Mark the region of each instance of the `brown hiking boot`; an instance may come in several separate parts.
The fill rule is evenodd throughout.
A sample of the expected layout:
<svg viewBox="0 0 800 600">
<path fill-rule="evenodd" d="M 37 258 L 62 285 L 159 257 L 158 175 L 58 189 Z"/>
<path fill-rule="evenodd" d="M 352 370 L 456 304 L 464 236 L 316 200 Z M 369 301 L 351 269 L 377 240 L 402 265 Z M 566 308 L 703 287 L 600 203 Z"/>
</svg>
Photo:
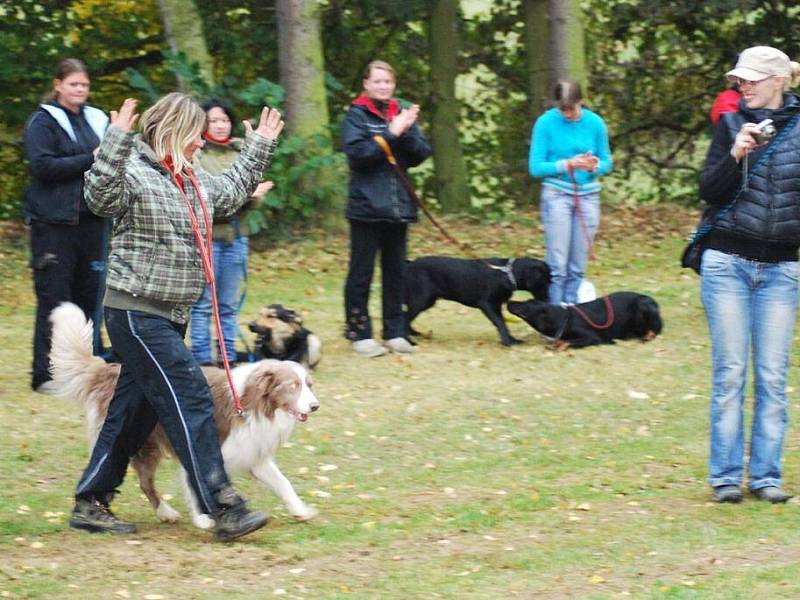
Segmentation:
<svg viewBox="0 0 800 600">
<path fill-rule="evenodd" d="M 107 505 L 95 499 L 92 500 L 77 498 L 69 523 L 70 527 L 96 533 L 132 534 L 137 532 L 136 525 L 119 519 L 114 515 Z"/>
</svg>

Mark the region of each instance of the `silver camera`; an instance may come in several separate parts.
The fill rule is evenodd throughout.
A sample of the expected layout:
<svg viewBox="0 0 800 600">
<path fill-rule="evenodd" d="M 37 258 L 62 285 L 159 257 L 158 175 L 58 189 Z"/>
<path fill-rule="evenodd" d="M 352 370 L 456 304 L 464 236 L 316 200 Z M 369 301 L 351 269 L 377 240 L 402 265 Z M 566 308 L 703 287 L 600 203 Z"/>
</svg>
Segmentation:
<svg viewBox="0 0 800 600">
<path fill-rule="evenodd" d="M 756 125 L 757 131 L 752 134 L 753 137 L 758 144 L 762 144 L 767 142 L 775 136 L 777 132 L 772 119 L 765 119 Z"/>
</svg>

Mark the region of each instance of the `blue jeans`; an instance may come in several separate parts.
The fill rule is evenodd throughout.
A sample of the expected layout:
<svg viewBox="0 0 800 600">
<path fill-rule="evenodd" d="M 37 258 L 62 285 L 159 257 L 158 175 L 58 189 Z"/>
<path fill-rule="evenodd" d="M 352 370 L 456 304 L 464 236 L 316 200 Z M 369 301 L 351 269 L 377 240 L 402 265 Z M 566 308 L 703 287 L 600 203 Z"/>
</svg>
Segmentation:
<svg viewBox="0 0 800 600">
<path fill-rule="evenodd" d="M 224 466 L 215 422 L 213 401 L 206 379 L 184 342 L 186 327 L 152 314 L 106 308 L 105 313 L 107 332 L 121 363 L 121 371 L 108 412 L 86 468 L 76 490 L 76 497 L 106 499 L 122 484 L 131 456 L 140 449 L 156 424 L 160 422 L 186 473 L 188 480 L 204 512 L 211 514 L 220 509 L 215 496 L 230 485 Z"/>
<path fill-rule="evenodd" d="M 546 246 L 546 261 L 550 269 L 551 279 L 549 294 L 550 302 L 554 304 L 579 302 L 577 292 L 584 275 L 590 244 L 598 228 L 600 217 L 599 192 L 579 196 L 580 215 L 576 208 L 574 194 L 543 185 L 541 196 L 541 218 L 544 226 Z M 581 224 L 581 216 L 585 227 Z"/>
<path fill-rule="evenodd" d="M 744 449 L 744 403 L 748 357 L 752 345 L 755 401 L 750 443 L 749 486 L 751 490 L 781 485 L 782 452 L 787 424 L 786 380 L 797 305 L 798 281 L 798 262 L 762 263 L 714 250 L 706 250 L 703 254 L 701 268 L 701 292 L 711 336 L 713 372 L 710 416 L 711 420 L 709 472 L 709 483 L 714 487 L 725 485 L 740 485 L 743 479 Z"/>
<path fill-rule="evenodd" d="M 238 329 L 238 308 L 241 285 L 247 270 L 249 242 L 247 237 L 241 236 L 231 242 L 213 241 L 214 271 L 222 332 L 229 362 L 237 359 L 236 344 Z M 199 364 L 212 364 L 212 343 L 213 311 L 210 286 L 206 286 L 202 296 L 191 310 L 191 341 L 192 353 Z M 221 354 L 217 348 L 218 361 L 222 360 Z"/>
</svg>

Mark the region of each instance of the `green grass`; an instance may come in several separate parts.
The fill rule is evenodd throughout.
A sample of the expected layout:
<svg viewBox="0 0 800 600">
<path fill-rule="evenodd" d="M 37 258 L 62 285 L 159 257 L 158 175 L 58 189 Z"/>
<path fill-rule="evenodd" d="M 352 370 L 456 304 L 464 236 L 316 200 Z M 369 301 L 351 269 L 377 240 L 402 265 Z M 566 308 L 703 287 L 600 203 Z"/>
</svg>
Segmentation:
<svg viewBox="0 0 800 600">
<path fill-rule="evenodd" d="M 495 330 L 478 311 L 443 301 L 417 319 L 418 329 L 431 332 L 413 356 L 366 359 L 353 355 L 342 335 L 342 291 L 347 240 L 335 234 L 259 250 L 253 254 L 244 322 L 263 304 L 279 302 L 303 312 L 307 326 L 323 338 L 323 361 L 313 376 L 322 407 L 279 454 L 279 463 L 302 497 L 321 511 L 312 523 L 295 524 L 273 495 L 246 478 L 236 482 L 254 506 L 274 513 L 269 527 L 235 544 L 219 545 L 185 521 L 175 525 L 159 524 L 130 475 L 115 506 L 117 513 L 138 523 L 141 532 L 133 538 L 90 536 L 66 528 L 73 487 L 88 457 L 80 406 L 31 393 L 28 387 L 33 300 L 24 241 L 8 233 L 0 250 L 0 407 L 4 431 L 0 443 L 0 597 L 27 598 L 591 598 L 742 598 L 762 594 L 778 598 L 800 597 L 797 504 L 776 507 L 748 499 L 740 506 L 713 505 L 706 484 L 709 345 L 695 276 L 679 269 L 677 258 L 694 216 L 670 207 L 607 211 L 590 277 L 602 292 L 630 289 L 653 295 L 662 307 L 665 333 L 649 345 L 634 341 L 555 354 L 522 321 L 511 321 L 512 333 L 527 343 L 510 349 L 500 347 Z M 541 231 L 515 223 L 492 225 L 455 221 L 444 223 L 480 255 L 542 255 Z M 455 253 L 426 225 L 415 226 L 410 245 L 413 255 Z M 788 489 L 797 490 L 799 431 L 792 426 L 787 440 L 785 475 Z M 184 511 L 173 463 L 159 471 L 159 487 L 176 497 L 172 505 Z M 798 371 L 791 368 L 791 414 L 798 414 Z M 374 289 L 373 313 L 379 314 L 379 292 Z"/>
</svg>

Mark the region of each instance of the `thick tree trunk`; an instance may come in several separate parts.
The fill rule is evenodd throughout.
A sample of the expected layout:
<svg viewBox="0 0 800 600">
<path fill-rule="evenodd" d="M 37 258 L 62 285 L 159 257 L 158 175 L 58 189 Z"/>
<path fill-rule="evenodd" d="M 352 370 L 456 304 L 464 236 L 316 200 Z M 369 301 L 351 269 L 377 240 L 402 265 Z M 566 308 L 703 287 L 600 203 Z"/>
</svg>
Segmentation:
<svg viewBox="0 0 800 600">
<path fill-rule="evenodd" d="M 547 107 L 552 83 L 550 53 L 550 35 L 548 23 L 548 0 L 523 0 L 523 17 L 525 25 L 525 45 L 527 61 L 527 88 L 530 114 L 532 121 Z"/>
<path fill-rule="evenodd" d="M 528 100 L 528 115 L 531 126 L 542 112 L 548 107 L 551 93 L 553 77 L 551 71 L 550 48 L 550 34 L 548 18 L 548 6 L 549 0 L 524 0 L 521 8 L 524 22 L 527 75 L 526 81 Z M 535 202 L 539 197 L 541 192 L 541 179 L 528 178 L 525 193 L 526 197 L 531 199 Z M 530 136 L 527 131 L 525 136 L 530 140 Z M 527 169 L 528 161 L 524 160 Z"/>
<path fill-rule="evenodd" d="M 303 148 L 296 160 L 301 161 L 314 157 L 333 155 L 333 146 L 329 128 L 330 118 L 326 98 L 324 61 L 321 34 L 320 9 L 321 3 L 317 0 L 276 0 L 279 49 L 279 79 L 285 91 L 284 112 L 287 134 L 297 136 L 304 140 Z M 305 191 L 337 184 L 344 174 L 335 172 L 330 168 L 319 168 L 299 182 L 299 188 Z M 325 221 L 341 213 L 341 203 L 330 206 L 330 213 L 316 216 Z"/>
<path fill-rule="evenodd" d="M 449 212 L 470 209 L 470 199 L 466 170 L 458 132 L 459 109 L 455 94 L 455 80 L 459 47 L 459 38 L 457 30 L 459 19 L 457 0 L 434 0 L 432 5 L 429 26 L 430 52 L 430 70 L 432 101 L 433 108 L 431 117 L 434 154 L 434 179 L 438 199 L 444 210 Z"/>
<path fill-rule="evenodd" d="M 320 3 L 316 0 L 277 0 L 276 4 L 278 19 L 280 81 L 286 92 L 285 119 L 288 132 L 305 138 L 322 133 L 328 136 L 329 114 L 326 99 L 324 62 L 320 29 Z"/>
<path fill-rule="evenodd" d="M 208 51 L 202 25 L 202 19 L 193 0 L 159 0 L 159 8 L 168 45 L 175 54 L 182 52 L 186 55 L 189 64 L 197 64 L 203 81 L 211 88 L 214 84 L 214 76 L 213 61 Z M 179 86 L 186 91 L 186 83 L 179 79 Z"/>
<path fill-rule="evenodd" d="M 566 77 L 578 81 L 585 91 L 588 78 L 586 72 L 584 34 L 579 0 L 549 0 L 551 64 L 552 72 L 552 84 L 559 78 Z"/>
</svg>

